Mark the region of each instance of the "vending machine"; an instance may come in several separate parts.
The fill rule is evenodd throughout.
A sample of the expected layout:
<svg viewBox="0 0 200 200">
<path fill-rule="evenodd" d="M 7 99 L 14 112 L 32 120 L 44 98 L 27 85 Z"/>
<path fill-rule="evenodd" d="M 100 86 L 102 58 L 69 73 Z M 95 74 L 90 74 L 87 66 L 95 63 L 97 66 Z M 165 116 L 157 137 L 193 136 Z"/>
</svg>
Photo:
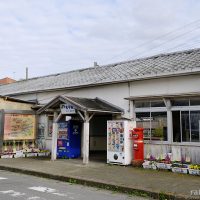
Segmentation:
<svg viewBox="0 0 200 200">
<path fill-rule="evenodd" d="M 121 120 L 114 120 L 110 121 L 107 121 L 107 163 L 118 164 L 123 165 L 127 165 L 131 164 L 132 158 L 132 145 L 131 134 L 130 130 L 132 130 L 136 127 L 136 123 L 135 121 Z"/>
<path fill-rule="evenodd" d="M 70 120 L 71 121 L 65 121 L 58 123 L 58 128 L 57 147 L 57 157 L 60 158 L 75 158 L 80 157 L 81 153 L 81 125 L 78 121 L 74 121 Z"/>
</svg>

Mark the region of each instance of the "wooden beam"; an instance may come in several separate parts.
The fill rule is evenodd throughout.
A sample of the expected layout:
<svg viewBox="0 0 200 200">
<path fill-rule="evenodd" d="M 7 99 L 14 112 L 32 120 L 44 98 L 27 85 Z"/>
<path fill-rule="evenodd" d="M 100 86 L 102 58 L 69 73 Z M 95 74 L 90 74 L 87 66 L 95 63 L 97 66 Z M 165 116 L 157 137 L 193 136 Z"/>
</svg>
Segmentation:
<svg viewBox="0 0 200 200">
<path fill-rule="evenodd" d="M 96 113 L 92 113 L 91 116 L 90 115 L 88 121 L 90 121 L 93 117 L 95 114 Z"/>
<path fill-rule="evenodd" d="M 85 118 L 79 110 L 77 111 L 80 116 L 84 122 L 85 120 Z"/>
</svg>

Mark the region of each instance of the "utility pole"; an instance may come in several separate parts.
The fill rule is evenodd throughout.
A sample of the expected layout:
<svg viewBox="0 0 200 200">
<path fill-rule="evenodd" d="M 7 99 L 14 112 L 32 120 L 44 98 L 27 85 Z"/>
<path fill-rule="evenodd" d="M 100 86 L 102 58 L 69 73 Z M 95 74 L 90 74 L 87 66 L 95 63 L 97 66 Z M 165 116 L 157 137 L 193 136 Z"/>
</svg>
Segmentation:
<svg viewBox="0 0 200 200">
<path fill-rule="evenodd" d="M 28 80 L 28 67 L 26 67 L 26 80 Z"/>
</svg>

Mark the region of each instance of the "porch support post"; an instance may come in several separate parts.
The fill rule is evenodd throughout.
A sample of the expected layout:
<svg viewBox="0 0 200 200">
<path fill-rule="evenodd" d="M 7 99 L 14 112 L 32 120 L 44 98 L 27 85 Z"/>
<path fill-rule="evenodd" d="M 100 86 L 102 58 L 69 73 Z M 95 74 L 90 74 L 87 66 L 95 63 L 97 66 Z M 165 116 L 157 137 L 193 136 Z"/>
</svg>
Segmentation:
<svg viewBox="0 0 200 200">
<path fill-rule="evenodd" d="M 173 121 L 171 107 L 171 103 L 170 99 L 164 99 L 164 102 L 166 106 L 167 110 L 167 134 L 169 143 L 172 144 L 173 140 Z"/>
<path fill-rule="evenodd" d="M 90 117 L 88 112 L 85 112 L 84 115 L 83 133 L 83 164 L 88 164 L 89 162 L 89 121 L 91 120 L 94 115 L 94 112 Z"/>
<path fill-rule="evenodd" d="M 134 121 L 136 120 L 135 106 L 135 101 L 134 100 L 130 100 L 130 119 Z"/>
<path fill-rule="evenodd" d="M 85 120 L 84 122 L 83 129 L 84 127 L 83 137 L 84 135 L 83 142 L 83 164 L 88 164 L 89 162 L 89 121 Z"/>
<path fill-rule="evenodd" d="M 51 159 L 52 161 L 56 160 L 57 156 L 57 137 L 58 129 L 58 125 L 56 120 L 58 116 L 58 113 L 56 112 L 54 112 L 53 124 L 52 139 L 52 144 Z"/>
</svg>

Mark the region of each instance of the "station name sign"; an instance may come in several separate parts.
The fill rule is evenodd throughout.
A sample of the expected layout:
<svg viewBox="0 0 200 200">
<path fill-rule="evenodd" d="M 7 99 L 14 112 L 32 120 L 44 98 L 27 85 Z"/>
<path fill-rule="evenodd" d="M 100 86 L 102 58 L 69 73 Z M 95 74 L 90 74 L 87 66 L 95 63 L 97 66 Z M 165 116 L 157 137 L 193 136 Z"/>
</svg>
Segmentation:
<svg viewBox="0 0 200 200">
<path fill-rule="evenodd" d="M 60 104 L 60 109 L 62 114 L 76 114 L 76 110 L 74 106 L 70 104 Z"/>
</svg>

